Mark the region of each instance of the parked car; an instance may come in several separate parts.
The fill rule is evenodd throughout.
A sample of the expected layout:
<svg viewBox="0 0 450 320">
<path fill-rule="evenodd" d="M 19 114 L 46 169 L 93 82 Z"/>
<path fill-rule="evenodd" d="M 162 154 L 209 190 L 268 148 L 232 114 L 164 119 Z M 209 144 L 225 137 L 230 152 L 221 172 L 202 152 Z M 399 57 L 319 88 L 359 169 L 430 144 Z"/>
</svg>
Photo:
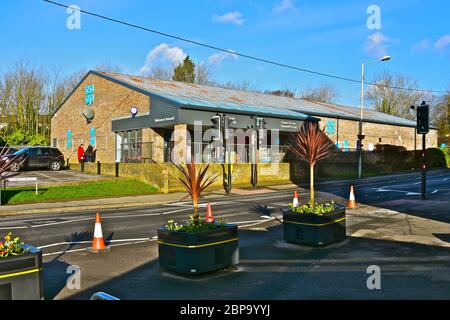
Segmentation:
<svg viewBox="0 0 450 320">
<path fill-rule="evenodd" d="M 19 150 L 15 148 L 5 147 L 0 147 L 0 155 L 4 156 L 13 154 L 14 153 L 18 151 Z"/>
<path fill-rule="evenodd" d="M 12 171 L 16 172 L 22 169 L 42 169 L 47 168 L 54 171 L 58 171 L 63 168 L 64 164 L 64 156 L 57 148 L 51 147 L 42 147 L 38 146 L 36 147 L 27 147 L 16 152 L 9 156 L 12 159 L 18 158 L 16 159 L 22 158 L 19 156 L 26 156 L 26 159 L 21 163 L 18 161 L 10 167 Z"/>
</svg>

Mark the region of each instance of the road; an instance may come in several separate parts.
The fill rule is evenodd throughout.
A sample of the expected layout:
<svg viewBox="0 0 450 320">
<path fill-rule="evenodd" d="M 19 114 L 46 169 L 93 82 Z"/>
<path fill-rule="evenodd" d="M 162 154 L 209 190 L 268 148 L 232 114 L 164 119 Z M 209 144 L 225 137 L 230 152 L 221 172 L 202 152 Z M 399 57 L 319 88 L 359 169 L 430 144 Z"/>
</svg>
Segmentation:
<svg viewBox="0 0 450 320">
<path fill-rule="evenodd" d="M 188 280 L 175 277 L 160 270 L 157 261 L 156 230 L 170 219 L 180 222 L 187 220 L 192 210 L 188 201 L 160 205 L 106 210 L 101 211 L 103 234 L 113 249 L 106 255 L 94 255 L 84 251 L 90 244 L 94 227 L 95 211 L 82 211 L 75 213 L 54 213 L 0 217 L 0 234 L 11 230 L 25 241 L 42 248 L 45 263 L 44 274 L 46 299 L 88 299 L 94 292 L 104 291 L 125 299 L 250 299 L 418 299 L 446 299 L 450 297 L 449 284 L 450 256 L 448 247 L 449 239 L 449 198 L 450 170 L 431 172 L 428 179 L 432 192 L 424 203 L 418 194 L 420 175 L 412 174 L 373 178 L 354 182 L 357 202 L 370 205 L 348 211 L 347 230 L 350 237 L 342 243 L 323 248 L 314 249 L 285 244 L 279 220 L 280 210 L 292 201 L 292 190 L 277 190 L 273 186 L 264 193 L 236 196 L 203 199 L 200 215 L 204 215 L 206 201 L 211 201 L 215 218 L 230 223 L 236 223 L 240 226 L 239 246 L 240 264 L 237 272 L 221 273 L 196 280 Z M 318 202 L 333 200 L 344 205 L 348 198 L 350 182 L 327 182 L 318 184 L 316 195 Z M 366 288 L 366 267 L 377 264 L 383 271 L 383 290 L 374 292 Z M 82 287 L 73 291 L 67 288 L 68 268 L 72 264 L 82 269 Z M 299 186 L 301 203 L 308 201 L 308 190 Z M 187 280 L 190 290 L 185 291 Z"/>
<path fill-rule="evenodd" d="M 95 211 L 81 211 L 76 213 L 42 214 L 19 216 L 0 217 L 0 234 L 11 230 L 26 242 L 42 248 L 45 256 L 51 256 L 67 251 L 81 250 L 89 246 L 92 236 L 94 225 Z M 440 221 L 450 223 L 450 213 L 448 207 L 439 206 L 439 199 L 450 199 L 450 170 L 430 173 L 428 179 L 428 187 L 431 192 L 426 203 L 436 204 L 430 215 L 415 204 L 413 208 L 410 202 L 415 203 L 420 200 L 419 174 L 398 175 L 386 181 L 382 178 L 370 179 L 354 183 L 357 202 L 362 204 L 377 205 L 385 208 L 398 210 L 407 209 L 413 213 Z M 113 245 L 152 239 L 156 236 L 157 227 L 164 226 L 169 218 L 178 222 L 182 222 L 187 220 L 192 211 L 190 203 L 186 201 L 164 205 L 105 210 L 101 212 L 103 230 L 105 239 Z M 234 196 L 212 200 L 213 211 L 216 219 L 229 223 L 236 223 L 242 227 L 253 227 L 266 222 L 280 214 L 282 208 L 292 201 L 292 191 L 273 191 L 269 193 L 241 196 Z M 345 205 L 349 190 L 349 183 L 335 182 L 318 185 L 317 201 L 328 201 L 332 199 L 341 204 Z M 306 202 L 309 194 L 304 190 L 300 190 L 300 202 Z M 206 201 L 202 202 L 200 214 L 204 215 L 206 211 Z"/>
</svg>

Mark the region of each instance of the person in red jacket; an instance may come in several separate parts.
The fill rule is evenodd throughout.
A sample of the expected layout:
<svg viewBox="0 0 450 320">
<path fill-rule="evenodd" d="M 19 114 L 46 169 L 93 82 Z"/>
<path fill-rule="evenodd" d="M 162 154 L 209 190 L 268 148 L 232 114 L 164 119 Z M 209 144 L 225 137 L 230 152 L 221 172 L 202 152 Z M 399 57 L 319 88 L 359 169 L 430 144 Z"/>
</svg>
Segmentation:
<svg viewBox="0 0 450 320">
<path fill-rule="evenodd" d="M 78 148 L 78 159 L 79 163 L 83 162 L 85 158 L 84 146 L 85 145 L 81 144 L 80 145 Z"/>
</svg>

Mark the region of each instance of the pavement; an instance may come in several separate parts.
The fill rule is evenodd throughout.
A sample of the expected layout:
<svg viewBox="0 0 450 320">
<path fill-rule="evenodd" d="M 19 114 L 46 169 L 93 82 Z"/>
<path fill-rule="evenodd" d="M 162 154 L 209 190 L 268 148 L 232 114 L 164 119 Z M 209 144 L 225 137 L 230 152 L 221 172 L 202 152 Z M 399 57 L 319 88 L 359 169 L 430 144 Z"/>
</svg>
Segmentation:
<svg viewBox="0 0 450 320">
<path fill-rule="evenodd" d="M 179 201 L 181 194 L 175 194 L 172 202 L 130 207 L 119 207 L 102 210 L 102 224 L 104 235 L 111 249 L 107 254 L 95 255 L 85 251 L 91 242 L 96 210 L 80 208 L 75 212 L 50 212 L 0 217 L 0 231 L 11 230 L 25 241 L 41 248 L 44 255 L 45 299 L 88 299 L 94 292 L 104 291 L 123 299 L 346 299 L 450 299 L 450 203 L 449 190 L 450 170 L 430 172 L 428 183 L 431 191 L 427 201 L 422 201 L 418 195 L 417 174 L 370 178 L 363 181 L 335 181 L 318 184 L 317 201 L 333 201 L 346 205 L 349 183 L 354 184 L 359 208 L 348 211 L 347 230 L 348 239 L 341 243 L 323 248 L 310 248 L 284 243 L 281 223 L 281 211 L 292 199 L 292 187 L 299 191 L 301 203 L 308 200 L 308 190 L 294 185 L 266 187 L 263 193 L 237 190 L 235 195 L 226 196 L 217 191 L 210 193 L 202 202 L 200 214 L 205 214 L 206 202 L 212 202 L 215 218 L 239 225 L 240 264 L 237 270 L 219 272 L 195 278 L 182 278 L 159 268 L 156 240 L 156 230 L 170 219 L 180 222 L 187 220 L 192 209 L 188 201 Z M 367 268 L 373 264 L 381 268 L 382 290 L 367 289 Z M 77 265 L 81 271 L 81 288 L 71 290 L 66 285 L 69 275 L 67 267 Z"/>
<path fill-rule="evenodd" d="M 130 208 L 138 206 L 145 206 L 170 203 L 184 198 L 185 194 L 181 193 L 172 193 L 170 194 L 154 194 L 150 195 L 96 199 L 92 199 L 58 202 L 50 202 L 0 206 L 0 216 L 21 215 L 41 213 L 54 213 L 77 212 L 85 210 L 102 210 L 114 208 Z M 344 180 L 318 180 L 315 187 L 321 190 L 336 189 L 338 195 L 344 198 L 348 197 L 349 185 L 354 185 L 358 196 L 366 197 L 365 189 L 372 184 L 380 184 L 377 200 L 387 195 L 383 192 L 384 182 L 403 182 L 399 185 L 394 185 L 403 189 L 404 191 L 395 190 L 391 193 L 397 193 L 397 197 L 403 194 L 413 193 L 407 197 L 410 201 L 419 197 L 420 187 L 417 183 L 420 177 L 418 172 L 411 173 L 371 177 L 359 180 L 348 179 Z M 50 184 L 58 182 L 60 184 L 84 181 L 93 181 L 101 179 L 101 176 L 93 175 L 70 171 L 51 172 L 47 171 L 22 172 L 20 177 L 43 176 L 48 177 L 45 183 Z M 431 197 L 436 198 L 446 194 L 450 195 L 450 178 L 440 178 L 447 174 L 450 169 L 430 171 L 428 184 L 432 191 Z M 232 195 L 238 195 L 242 196 L 268 193 L 283 190 L 297 190 L 300 186 L 307 189 L 309 185 L 305 184 L 287 184 L 270 186 L 256 189 L 247 189 L 233 188 Z M 211 199 L 223 198 L 227 195 L 223 190 L 206 192 L 205 199 Z M 391 195 L 385 199 L 392 200 L 396 197 Z M 365 188 L 361 193 L 359 187 Z M 366 201 L 364 199 L 358 198 L 358 200 Z M 44 183 L 40 180 L 39 184 Z"/>
</svg>

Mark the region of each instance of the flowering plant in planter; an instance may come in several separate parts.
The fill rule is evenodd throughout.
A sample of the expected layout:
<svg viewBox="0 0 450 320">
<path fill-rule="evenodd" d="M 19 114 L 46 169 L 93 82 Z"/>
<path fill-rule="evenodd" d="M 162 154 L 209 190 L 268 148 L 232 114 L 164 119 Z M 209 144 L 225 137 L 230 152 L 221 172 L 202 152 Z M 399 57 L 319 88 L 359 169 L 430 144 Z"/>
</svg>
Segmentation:
<svg viewBox="0 0 450 320">
<path fill-rule="evenodd" d="M 209 169 L 209 165 L 207 165 L 203 168 L 197 170 L 195 162 L 185 164 L 186 167 L 178 164 L 174 164 L 181 174 L 181 176 L 177 179 L 186 191 L 192 200 L 193 206 L 194 211 L 190 221 L 186 226 L 179 226 L 180 230 L 185 229 L 189 229 L 193 230 L 197 228 L 201 229 L 207 227 L 207 223 L 199 218 L 198 210 L 199 206 L 199 200 L 203 191 L 205 190 L 218 179 L 218 174 L 211 174 L 207 177 L 207 173 Z"/>
<path fill-rule="evenodd" d="M 209 165 L 197 170 L 195 163 L 190 163 L 185 166 L 174 164 L 181 174 L 181 177 L 176 178 L 184 188 L 192 199 L 193 207 L 193 214 L 188 222 L 184 224 L 178 224 L 173 220 L 169 220 L 165 226 L 158 229 L 158 242 L 159 260 L 160 266 L 168 270 L 183 274 L 200 274 L 223 269 L 227 269 L 238 264 L 239 259 L 238 252 L 238 229 L 236 225 L 229 225 L 221 223 L 207 222 L 206 219 L 200 219 L 198 211 L 199 207 L 199 200 L 202 192 L 218 179 L 218 174 L 213 174 L 207 175 Z"/>
<path fill-rule="evenodd" d="M 290 211 L 295 213 L 302 214 L 306 214 L 325 215 L 331 213 L 336 209 L 336 206 L 333 200 L 332 202 L 322 204 L 316 203 L 315 202 L 313 206 L 309 203 L 307 203 L 302 205 L 294 206 L 293 204 L 289 204 Z"/>
<path fill-rule="evenodd" d="M 325 129 L 321 130 L 316 122 L 308 122 L 294 135 L 294 143 L 290 150 L 299 158 L 309 163 L 310 171 L 310 199 L 309 203 L 304 205 L 299 208 L 293 208 L 293 212 L 301 213 L 324 214 L 334 211 L 334 203 L 318 204 L 315 202 L 314 179 L 314 169 L 317 162 L 333 155 L 336 149 L 335 145 L 329 138 L 324 131 Z"/>
<path fill-rule="evenodd" d="M 25 244 L 21 242 L 19 237 L 13 237 L 12 233 L 10 231 L 3 239 L 0 243 L 0 256 L 1 258 L 5 258 L 9 256 L 16 256 L 21 255 L 26 253 L 30 250 L 28 249 L 24 249 L 22 246 Z"/>
<path fill-rule="evenodd" d="M 321 246 L 326 245 L 343 240 L 346 236 L 346 217 L 345 208 L 334 203 L 333 201 L 324 203 L 318 203 L 315 201 L 314 182 L 314 169 L 317 162 L 333 155 L 336 148 L 334 144 L 316 122 L 307 122 L 294 137 L 294 143 L 291 149 L 296 156 L 309 163 L 310 171 L 310 197 L 309 202 L 302 205 L 295 205 L 290 204 L 288 209 L 283 210 L 283 219 L 284 237 L 287 242 L 312 246 Z"/>
</svg>

